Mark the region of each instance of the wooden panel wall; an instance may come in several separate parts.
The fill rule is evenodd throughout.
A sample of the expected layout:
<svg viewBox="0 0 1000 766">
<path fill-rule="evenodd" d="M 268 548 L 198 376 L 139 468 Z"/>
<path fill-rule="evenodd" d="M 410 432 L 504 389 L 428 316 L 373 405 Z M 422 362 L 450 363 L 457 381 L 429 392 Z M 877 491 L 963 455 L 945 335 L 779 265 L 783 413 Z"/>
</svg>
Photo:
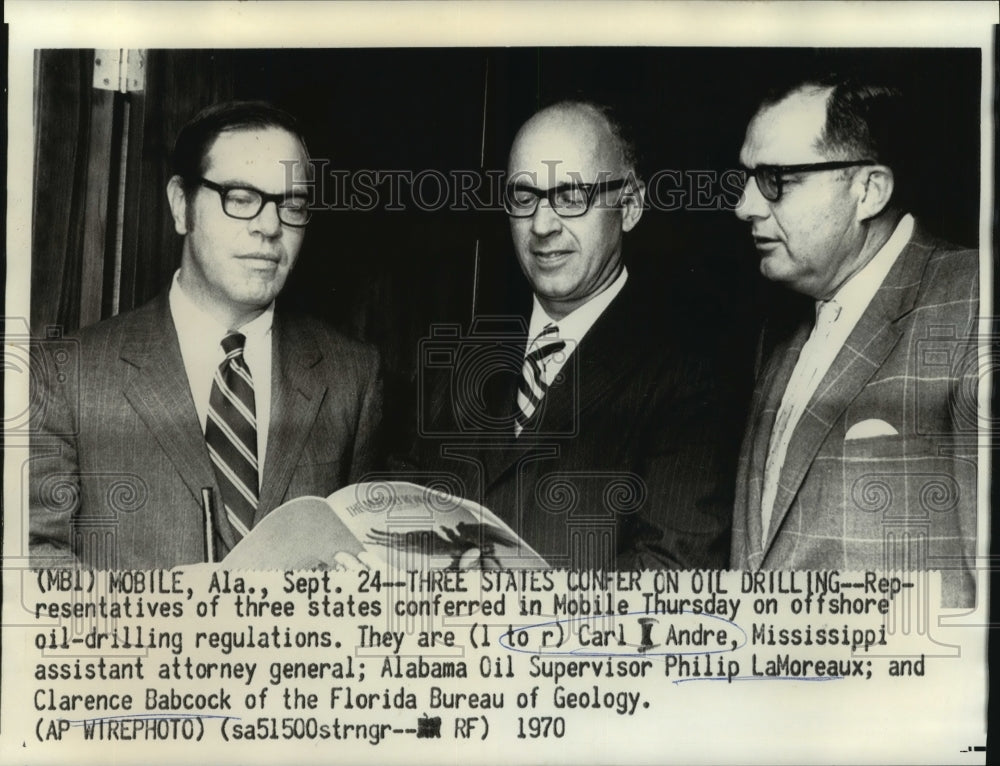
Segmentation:
<svg viewBox="0 0 1000 766">
<path fill-rule="evenodd" d="M 144 303 L 164 287 L 179 261 L 179 242 L 170 223 L 165 195 L 170 147 L 181 125 L 203 106 L 232 96 L 233 86 L 229 59 L 207 51 L 151 51 L 146 60 L 146 83 L 143 92 L 125 94 L 92 88 L 95 51 L 43 50 L 36 57 L 37 76 L 31 294 L 33 327 L 59 325 L 67 332 Z M 116 260 L 117 238 L 122 251 Z"/>
<path fill-rule="evenodd" d="M 57 324 L 68 330 L 80 326 L 82 306 L 83 253 L 86 238 L 87 180 L 94 105 L 94 92 L 91 87 L 93 67 L 93 51 L 41 51 L 37 58 L 36 131 L 32 243 L 32 278 L 31 290 L 32 322 L 36 327 Z"/>
</svg>

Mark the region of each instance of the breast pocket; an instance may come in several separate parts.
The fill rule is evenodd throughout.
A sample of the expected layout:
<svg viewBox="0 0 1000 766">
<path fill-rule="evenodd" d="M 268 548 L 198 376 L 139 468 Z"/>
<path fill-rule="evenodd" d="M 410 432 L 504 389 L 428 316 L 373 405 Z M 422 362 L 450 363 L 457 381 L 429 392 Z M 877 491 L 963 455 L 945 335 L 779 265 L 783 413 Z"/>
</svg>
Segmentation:
<svg viewBox="0 0 1000 766">
<path fill-rule="evenodd" d="M 922 436 L 895 434 L 889 435 L 843 440 L 843 455 L 846 462 L 875 462 L 883 460 L 896 460 L 932 456 L 936 451 L 934 443 Z"/>
<path fill-rule="evenodd" d="M 872 541 L 872 566 L 911 569 L 929 569 L 939 539 L 959 535 L 959 511 L 968 488 L 962 465 L 928 439 L 912 436 L 894 435 L 844 441 L 841 480 L 844 496 L 843 520 L 845 538 Z"/>
</svg>

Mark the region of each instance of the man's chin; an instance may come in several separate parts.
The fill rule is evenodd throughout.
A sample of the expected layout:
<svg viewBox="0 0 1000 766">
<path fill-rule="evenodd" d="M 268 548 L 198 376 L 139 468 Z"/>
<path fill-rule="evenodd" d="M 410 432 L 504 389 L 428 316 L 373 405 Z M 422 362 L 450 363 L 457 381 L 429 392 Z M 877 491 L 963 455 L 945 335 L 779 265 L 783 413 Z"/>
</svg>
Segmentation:
<svg viewBox="0 0 1000 766">
<path fill-rule="evenodd" d="M 247 285 L 247 289 L 234 297 L 237 304 L 250 310 L 262 310 L 271 304 L 280 292 L 280 287 L 270 282 L 269 283 L 257 285 Z"/>
<path fill-rule="evenodd" d="M 782 254 L 767 254 L 762 257 L 759 264 L 759 269 L 761 274 L 770 281 L 779 282 L 786 282 L 794 277 L 787 267 L 787 261 Z"/>
<path fill-rule="evenodd" d="M 814 287 L 812 284 L 804 280 L 802 274 L 792 272 L 788 270 L 766 270 L 762 263 L 761 270 L 762 275 L 767 279 L 791 291 L 812 297 L 816 297 Z"/>
<path fill-rule="evenodd" d="M 541 279 L 537 279 L 532 282 L 533 292 L 541 298 L 550 301 L 558 302 L 566 300 L 570 298 L 572 294 L 572 287 L 551 280 Z"/>
</svg>

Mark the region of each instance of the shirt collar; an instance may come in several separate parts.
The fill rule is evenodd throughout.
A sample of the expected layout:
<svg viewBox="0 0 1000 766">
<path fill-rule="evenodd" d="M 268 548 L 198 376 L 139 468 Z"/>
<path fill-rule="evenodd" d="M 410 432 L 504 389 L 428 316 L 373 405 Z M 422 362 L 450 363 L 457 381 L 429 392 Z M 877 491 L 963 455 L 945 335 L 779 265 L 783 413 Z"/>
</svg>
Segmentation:
<svg viewBox="0 0 1000 766">
<path fill-rule="evenodd" d="M 556 324 L 559 328 L 559 338 L 570 339 L 579 342 L 586 333 L 621 291 L 628 278 L 627 268 L 623 267 L 622 271 L 616 280 L 606 289 L 560 320 L 555 320 L 548 315 L 540 303 L 537 295 L 533 296 L 533 306 L 529 329 L 529 341 L 537 336 L 548 324 Z"/>
<path fill-rule="evenodd" d="M 900 220 L 890 237 L 870 261 L 840 287 L 831 299 L 842 307 L 850 307 L 854 306 L 867 307 L 912 236 L 915 222 L 912 215 L 906 214 Z"/>
</svg>

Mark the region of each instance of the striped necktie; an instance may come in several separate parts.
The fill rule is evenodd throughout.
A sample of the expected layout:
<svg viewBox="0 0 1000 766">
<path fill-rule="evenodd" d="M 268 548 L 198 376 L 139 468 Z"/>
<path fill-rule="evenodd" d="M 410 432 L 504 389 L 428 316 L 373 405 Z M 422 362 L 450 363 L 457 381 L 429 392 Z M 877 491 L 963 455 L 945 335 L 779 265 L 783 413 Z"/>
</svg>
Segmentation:
<svg viewBox="0 0 1000 766">
<path fill-rule="evenodd" d="M 215 374 L 211 391 L 205 437 L 221 491 L 227 518 L 237 534 L 237 539 L 246 535 L 252 526 L 259 499 L 255 397 L 252 377 L 244 359 L 245 335 L 231 331 L 221 342 L 226 355 Z"/>
<path fill-rule="evenodd" d="M 548 387 L 543 375 L 544 363 L 547 358 L 565 348 L 565 342 L 557 339 L 546 343 L 549 338 L 558 338 L 558 326 L 549 323 L 539 334 L 532 343 L 524 360 L 518 387 L 517 400 L 518 410 L 515 414 L 515 436 L 519 436 L 529 422 L 542 400 Z"/>
</svg>

